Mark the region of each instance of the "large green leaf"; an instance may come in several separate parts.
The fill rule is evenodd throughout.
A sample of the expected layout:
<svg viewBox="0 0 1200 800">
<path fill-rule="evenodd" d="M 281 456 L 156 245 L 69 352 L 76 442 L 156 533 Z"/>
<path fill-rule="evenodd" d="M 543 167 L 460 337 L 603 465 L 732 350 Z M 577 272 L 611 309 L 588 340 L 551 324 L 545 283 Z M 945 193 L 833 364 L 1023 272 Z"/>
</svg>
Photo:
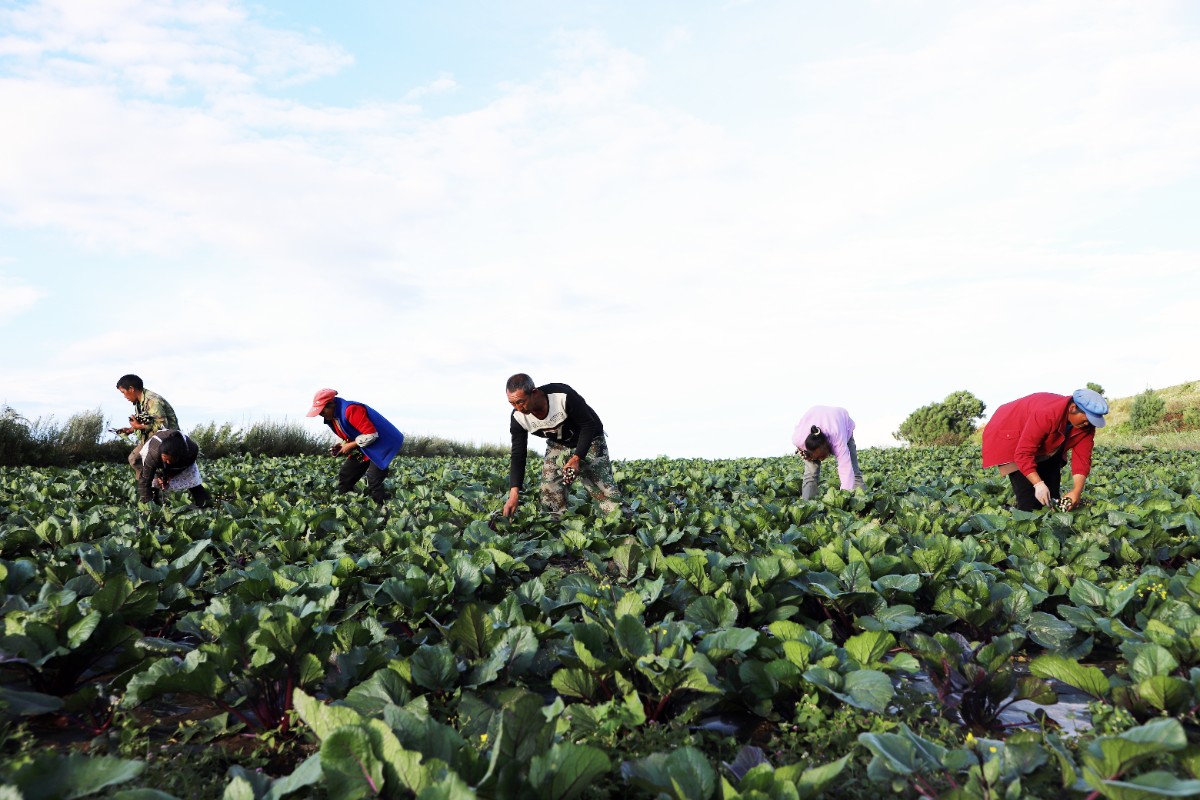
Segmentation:
<svg viewBox="0 0 1200 800">
<path fill-rule="evenodd" d="M 447 638 L 458 646 L 459 654 L 471 661 L 479 660 L 490 651 L 493 639 L 493 624 L 488 620 L 480 606 L 474 603 L 469 603 L 463 609 L 447 633 Z"/>
<path fill-rule="evenodd" d="M 1100 737 L 1089 744 L 1083 756 L 1084 768 L 1084 779 L 1096 789 L 1104 782 L 1125 774 L 1139 763 L 1151 757 L 1179 751 L 1187 746 L 1186 736 L 1179 721 L 1174 718 L 1155 720 L 1117 735 Z"/>
<path fill-rule="evenodd" d="M 1097 698 L 1107 697 L 1110 690 L 1109 680 L 1099 668 L 1081 665 L 1075 660 L 1053 655 L 1044 655 L 1033 660 L 1029 666 L 1030 672 L 1037 677 L 1055 679 L 1078 689 Z"/>
<path fill-rule="evenodd" d="M 1194 692 L 1193 685 L 1184 679 L 1167 675 L 1154 675 L 1139 682 L 1135 687 L 1137 694 L 1151 706 L 1169 713 L 1181 713 L 1193 705 Z"/>
<path fill-rule="evenodd" d="M 758 641 L 759 635 L 756 630 L 744 628 L 732 628 L 709 633 L 702 638 L 698 649 L 715 662 L 727 658 L 734 653 L 744 653 L 752 649 Z"/>
<path fill-rule="evenodd" d="M 340 727 L 322 740 L 320 755 L 321 769 L 331 796 L 351 800 L 360 798 L 384 796 L 385 790 L 384 765 L 373 749 L 371 739 L 367 731 L 360 727 Z"/>
<path fill-rule="evenodd" d="M 491 652 L 471 675 L 470 681 L 467 685 L 476 686 L 493 681 L 503 674 L 515 679 L 524 674 L 529 668 L 537 653 L 538 645 L 536 636 L 530 627 L 522 625 L 508 629 L 493 647 Z"/>
<path fill-rule="evenodd" d="M 548 752 L 533 757 L 530 762 L 529 779 L 537 797 L 549 800 L 572 800 L 586 790 L 593 781 L 611 769 L 611 761 L 602 751 L 594 747 L 565 743 L 559 743 L 552 746 Z"/>
<path fill-rule="evenodd" d="M 685 621 L 695 624 L 700 632 L 709 631 L 732 627 L 736 624 L 738 616 L 738 609 L 735 603 L 726 597 L 702 596 L 695 599 L 688 604 L 684 617 Z"/>
<path fill-rule="evenodd" d="M 875 670 L 856 670 L 845 675 L 843 679 L 843 690 L 848 697 L 847 702 L 859 708 L 884 714 L 895 692 L 890 679 L 882 672 Z"/>
<path fill-rule="evenodd" d="M 636 761 L 622 763 L 621 773 L 626 779 L 657 793 L 678 800 L 708 800 L 716 790 L 716 774 L 701 752 L 689 746 L 676 749 L 669 754 L 657 753 Z"/>
<path fill-rule="evenodd" d="M 885 712 L 894 694 L 894 689 L 890 679 L 882 671 L 867 669 L 853 671 L 841 676 L 827 668 L 812 667 L 803 674 L 805 678 L 848 704 L 858 708 L 879 713 Z"/>
<path fill-rule="evenodd" d="M 1118 800 L 1139 800 L 1163 797 L 1183 798 L 1200 796 L 1200 780 L 1183 780 L 1165 771 L 1148 772 L 1126 781 L 1110 780 L 1103 782 L 1103 791 L 1106 797 L 1116 798 Z"/>
<path fill-rule="evenodd" d="M 1065 648 L 1077 633 L 1077 629 L 1073 625 L 1045 612 L 1033 612 L 1029 617 L 1025 627 L 1028 635 L 1037 645 L 1050 650 L 1060 650 Z"/>
<path fill-rule="evenodd" d="M 624 616 L 617 619 L 615 634 L 615 640 L 619 650 L 627 658 L 634 660 L 649 655 L 654 652 L 654 646 L 644 623 L 636 617 Z"/>
<path fill-rule="evenodd" d="M 325 704 L 301 690 L 297 690 L 293 697 L 294 706 L 299 716 L 313 731 L 323 741 L 339 728 L 348 726 L 353 727 L 366 723 L 366 718 L 355 709 L 345 706 Z"/>
<path fill-rule="evenodd" d="M 10 774 L 9 779 L 20 791 L 25 800 L 71 800 L 96 793 L 108 787 L 134 779 L 146 768 L 144 762 L 108 757 L 89 757 L 77 754 L 64 755 L 38 754 L 29 762 Z"/>
<path fill-rule="evenodd" d="M 887 653 L 896 643 L 895 637 L 891 633 L 884 631 L 868 631 L 851 637 L 845 642 L 844 647 L 848 655 L 856 661 L 861 667 L 879 663 Z"/>
<path fill-rule="evenodd" d="M 552 686 L 562 695 L 584 699 L 595 699 L 599 690 L 599 684 L 593 673 L 587 670 L 571 668 L 573 669 L 560 669 L 555 672 L 551 680 Z"/>
<path fill-rule="evenodd" d="M 63 707 L 63 700 L 58 697 L 41 693 L 20 691 L 0 685 L 0 707 L 9 714 L 25 716 L 33 716 L 55 712 Z"/>
<path fill-rule="evenodd" d="M 777 777 L 795 782 L 800 800 L 806 800 L 816 797 L 826 790 L 829 786 L 842 772 L 851 756 L 848 754 L 830 763 L 804 770 L 801 765 L 793 765 L 775 770 Z"/>
<path fill-rule="evenodd" d="M 1179 667 L 1179 661 L 1165 648 L 1157 644 L 1149 643 L 1139 647 L 1136 655 L 1130 663 L 1129 670 L 1130 678 L 1135 681 L 1142 681 L 1157 675 L 1169 675 Z"/>
<path fill-rule="evenodd" d="M 421 645 L 409 660 L 413 681 L 423 688 L 436 691 L 448 691 L 454 688 L 458 679 L 458 671 L 455 657 L 443 643 L 438 645 Z"/>
</svg>

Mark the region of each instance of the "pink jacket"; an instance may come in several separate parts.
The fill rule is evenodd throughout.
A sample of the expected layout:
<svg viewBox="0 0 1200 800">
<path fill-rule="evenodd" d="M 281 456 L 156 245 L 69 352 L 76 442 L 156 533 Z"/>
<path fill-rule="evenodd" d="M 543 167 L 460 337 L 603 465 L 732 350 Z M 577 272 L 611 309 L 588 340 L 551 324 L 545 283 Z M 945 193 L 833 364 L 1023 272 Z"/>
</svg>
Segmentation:
<svg viewBox="0 0 1200 800">
<path fill-rule="evenodd" d="M 855 424 L 845 409 L 837 407 L 815 406 L 806 412 L 794 430 L 793 443 L 798 449 L 803 448 L 805 439 L 809 434 L 813 425 L 820 427 L 829 440 L 831 452 L 836 459 L 842 490 L 855 491 L 855 478 L 847 444 L 854 433 Z"/>
<path fill-rule="evenodd" d="M 1090 427 L 1085 430 L 1071 427 L 1069 432 L 1066 410 L 1071 401 L 1071 396 L 1049 393 L 1035 393 L 1000 406 L 986 425 L 983 434 L 982 460 L 984 468 L 1015 462 L 1021 473 L 1027 476 L 1036 471 L 1036 461 L 1039 456 L 1048 456 L 1064 447 L 1072 452 L 1072 474 L 1087 476 L 1090 472 L 1095 429 Z"/>
</svg>

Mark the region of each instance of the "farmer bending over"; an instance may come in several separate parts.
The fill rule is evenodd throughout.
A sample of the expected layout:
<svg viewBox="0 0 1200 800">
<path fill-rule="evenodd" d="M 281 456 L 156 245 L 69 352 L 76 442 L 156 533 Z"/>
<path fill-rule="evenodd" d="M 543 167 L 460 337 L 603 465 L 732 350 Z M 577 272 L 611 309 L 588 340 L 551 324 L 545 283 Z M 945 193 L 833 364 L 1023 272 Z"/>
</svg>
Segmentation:
<svg viewBox="0 0 1200 800">
<path fill-rule="evenodd" d="M 602 422 L 580 394 L 564 383 L 549 383 L 537 388 L 529 375 L 518 373 L 509 378 L 506 385 L 507 398 L 513 410 L 510 420 L 511 448 L 509 495 L 502 512 L 508 517 L 517 509 L 525 475 L 529 434 L 546 439 L 546 450 L 541 474 L 540 497 L 542 510 L 560 516 L 567 507 L 567 487 L 577 477 L 581 478 L 589 494 L 606 514 L 621 507 L 621 495 L 614 478 Z"/>
<path fill-rule="evenodd" d="M 203 484 L 197 461 L 199 454 L 199 446 L 181 431 L 166 429 L 153 434 L 141 452 L 141 467 L 138 483 L 139 503 L 162 502 L 162 492 L 188 491 L 194 504 L 199 507 L 207 506 L 211 496 Z"/>
<path fill-rule="evenodd" d="M 366 474 L 368 492 L 377 504 L 383 505 L 389 497 L 384 485 L 390 463 L 400 451 L 404 440 L 403 434 L 381 414 L 367 405 L 338 397 L 335 389 L 321 389 L 315 394 L 312 407 L 305 416 L 311 417 L 320 416 L 341 442 L 331 447 L 331 455 L 347 457 L 338 474 L 337 492 L 344 494 L 350 492 L 361 477 Z"/>
<path fill-rule="evenodd" d="M 1066 451 L 1071 450 L 1073 487 L 1062 500 L 1067 508 L 1078 504 L 1090 469 L 1096 429 L 1105 425 L 1104 415 L 1109 411 L 1107 402 L 1100 394 L 1090 389 L 1079 389 L 1070 396 L 1048 393 L 1035 393 L 1000 406 L 984 428 L 982 443 L 982 463 L 984 468 L 997 466 L 1001 475 L 1007 475 L 1013 488 L 1018 509 L 1029 511 L 1048 505 L 1059 496 L 1062 470 Z"/>
<path fill-rule="evenodd" d="M 794 429 L 793 443 L 805 461 L 802 485 L 802 499 L 809 500 L 816 498 L 820 482 L 821 462 L 832 454 L 835 458 L 838 466 L 841 490 L 851 491 L 864 488 L 863 477 L 858 464 L 856 445 L 853 436 L 855 424 L 845 409 L 837 407 L 815 406 L 808 410 Z"/>
</svg>

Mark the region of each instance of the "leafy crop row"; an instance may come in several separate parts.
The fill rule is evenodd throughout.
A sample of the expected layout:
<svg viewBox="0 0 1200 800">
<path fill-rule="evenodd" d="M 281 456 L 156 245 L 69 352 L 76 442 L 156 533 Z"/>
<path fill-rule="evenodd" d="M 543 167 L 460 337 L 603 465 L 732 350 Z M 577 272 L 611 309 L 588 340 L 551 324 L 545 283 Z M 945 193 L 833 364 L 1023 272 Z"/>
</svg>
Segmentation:
<svg viewBox="0 0 1200 800">
<path fill-rule="evenodd" d="M 1147 797 L 1200 795 L 1200 576 L 1200 474 L 1195 453 L 1097 452 L 1089 504 L 1073 513 L 1010 511 L 1005 481 L 979 471 L 977 451 L 863 451 L 866 492 L 828 491 L 816 502 L 800 501 L 802 465 L 791 458 L 716 462 L 660 459 L 619 463 L 617 475 L 633 513 L 602 516 L 580 494 L 560 520 L 525 509 L 512 521 L 493 517 L 507 477 L 503 459 L 414 459 L 393 470 L 394 499 L 383 515 L 372 504 L 334 495 L 327 462 L 301 458 L 220 459 L 205 468 L 215 508 L 137 508 L 128 471 L 111 466 L 0 470 L 0 585 L 4 623 L 0 701 L 8 725 L 44 738 L 63 726 L 87 732 L 76 745 L 91 754 L 8 752 L 5 779 L 30 796 L 74 796 L 138 778 L 150 758 L 128 758 L 177 741 L 250 742 L 284 756 L 273 770 L 230 769 L 225 796 L 442 797 L 810 797 L 838 780 L 839 794 L 965 797 L 1063 796 Z M 1066 694 L 1090 700 L 1095 728 L 1061 732 L 1047 713 Z M 84 776 L 58 794 L 38 794 L 36 786 L 63 772 Z M 158 721 L 127 742 L 130 719 Z"/>
</svg>

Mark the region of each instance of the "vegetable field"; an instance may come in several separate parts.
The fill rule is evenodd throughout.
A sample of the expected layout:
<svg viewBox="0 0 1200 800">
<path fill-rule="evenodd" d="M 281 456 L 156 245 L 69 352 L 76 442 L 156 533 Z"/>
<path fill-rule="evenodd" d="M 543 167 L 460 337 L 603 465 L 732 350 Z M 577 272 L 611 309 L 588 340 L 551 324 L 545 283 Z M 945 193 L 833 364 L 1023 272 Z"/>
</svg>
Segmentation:
<svg viewBox="0 0 1200 800">
<path fill-rule="evenodd" d="M 802 462 L 793 458 L 702 461 L 655 459 L 616 464 L 630 514 L 601 516 L 579 490 L 563 519 L 541 516 L 526 502 L 511 521 L 493 516 L 506 490 L 507 458 L 397 460 L 390 482 L 395 495 L 384 514 L 364 497 L 333 495 L 335 461 L 316 458 L 232 458 L 203 463 L 214 508 L 136 507 L 131 470 L 115 466 L 0 470 L 0 567 L 4 624 L 0 652 L 0 798 L 167 797 L 675 798 L 944 797 L 1142 798 L 1200 796 L 1200 453 L 1097 450 L 1086 505 L 1070 513 L 1010 511 L 1007 480 L 980 470 L 977 448 L 861 451 L 866 492 L 827 490 L 817 502 L 800 501 Z"/>
</svg>

